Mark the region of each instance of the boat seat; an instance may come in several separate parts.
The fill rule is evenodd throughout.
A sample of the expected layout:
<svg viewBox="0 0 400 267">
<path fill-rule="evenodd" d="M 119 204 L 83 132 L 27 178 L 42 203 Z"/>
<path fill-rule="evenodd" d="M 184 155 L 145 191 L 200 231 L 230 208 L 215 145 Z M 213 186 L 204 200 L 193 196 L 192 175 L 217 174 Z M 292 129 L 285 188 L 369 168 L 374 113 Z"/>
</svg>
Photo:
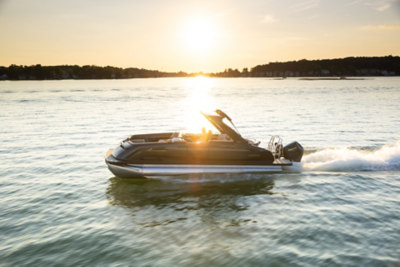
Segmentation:
<svg viewBox="0 0 400 267">
<path fill-rule="evenodd" d="M 235 141 L 231 140 L 210 140 L 210 142 L 215 143 L 232 143 Z"/>
<path fill-rule="evenodd" d="M 231 140 L 229 136 L 226 134 L 219 134 L 217 138 L 218 141 L 229 141 Z"/>
<path fill-rule="evenodd" d="M 180 132 L 174 132 L 169 139 L 178 138 L 180 134 Z"/>
<path fill-rule="evenodd" d="M 135 143 L 144 143 L 145 141 L 145 139 L 129 139 L 130 142 Z"/>
</svg>

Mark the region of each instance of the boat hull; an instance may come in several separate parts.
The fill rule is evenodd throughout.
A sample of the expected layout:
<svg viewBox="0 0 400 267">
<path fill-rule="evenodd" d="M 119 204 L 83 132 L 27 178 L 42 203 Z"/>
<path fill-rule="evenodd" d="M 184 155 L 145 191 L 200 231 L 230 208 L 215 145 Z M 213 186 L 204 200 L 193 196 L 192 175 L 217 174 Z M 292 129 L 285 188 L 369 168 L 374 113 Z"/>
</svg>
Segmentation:
<svg viewBox="0 0 400 267">
<path fill-rule="evenodd" d="M 106 162 L 109 169 L 116 177 L 123 178 L 150 178 L 154 176 L 171 176 L 192 174 L 231 173 L 261 173 L 282 172 L 282 166 L 289 166 L 293 164 L 289 161 L 284 162 L 282 161 L 274 162 L 274 164 L 266 165 L 208 165 L 170 164 L 122 164 L 115 161 L 114 162 L 110 159 L 111 153 L 110 149 L 106 154 Z"/>
<path fill-rule="evenodd" d="M 261 173 L 282 172 L 282 166 L 252 166 L 220 165 L 144 165 L 116 165 L 107 163 L 108 167 L 111 172 L 117 177 L 124 178 L 143 178 L 155 176 L 172 176 L 190 174 L 222 173 Z"/>
</svg>

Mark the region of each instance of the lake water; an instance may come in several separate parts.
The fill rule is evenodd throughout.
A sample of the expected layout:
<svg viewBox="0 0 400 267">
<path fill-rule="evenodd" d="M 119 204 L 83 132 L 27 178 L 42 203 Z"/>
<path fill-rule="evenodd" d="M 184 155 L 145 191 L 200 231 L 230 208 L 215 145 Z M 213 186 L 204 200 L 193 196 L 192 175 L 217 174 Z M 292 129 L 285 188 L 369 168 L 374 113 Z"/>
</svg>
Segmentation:
<svg viewBox="0 0 400 267">
<path fill-rule="evenodd" d="M 66 81 L 34 81 L 0 82 L 0 155 L 0 266 L 400 266 L 400 78 L 376 78 L 367 80 L 318 81 L 249 79 L 166 78 L 152 79 Z M 103 157 L 106 151 L 131 134 L 186 130 L 200 131 L 198 109 L 221 109 L 230 115 L 243 136 L 261 141 L 265 147 L 271 135 L 281 135 L 285 144 L 297 140 L 306 150 L 303 162 L 280 174 L 198 175 L 132 181 L 115 178 L 106 167 Z"/>
</svg>

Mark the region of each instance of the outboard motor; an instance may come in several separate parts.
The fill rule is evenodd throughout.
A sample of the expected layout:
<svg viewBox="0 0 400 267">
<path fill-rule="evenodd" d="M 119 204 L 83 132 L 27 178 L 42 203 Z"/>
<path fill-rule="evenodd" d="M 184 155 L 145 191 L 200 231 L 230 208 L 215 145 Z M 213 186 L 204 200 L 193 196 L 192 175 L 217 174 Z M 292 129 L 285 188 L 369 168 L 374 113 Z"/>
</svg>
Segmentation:
<svg viewBox="0 0 400 267">
<path fill-rule="evenodd" d="M 295 141 L 285 146 L 283 150 L 284 152 L 284 157 L 289 160 L 291 160 L 294 162 L 300 162 L 302 158 L 304 151 L 303 147 L 297 142 Z"/>
</svg>

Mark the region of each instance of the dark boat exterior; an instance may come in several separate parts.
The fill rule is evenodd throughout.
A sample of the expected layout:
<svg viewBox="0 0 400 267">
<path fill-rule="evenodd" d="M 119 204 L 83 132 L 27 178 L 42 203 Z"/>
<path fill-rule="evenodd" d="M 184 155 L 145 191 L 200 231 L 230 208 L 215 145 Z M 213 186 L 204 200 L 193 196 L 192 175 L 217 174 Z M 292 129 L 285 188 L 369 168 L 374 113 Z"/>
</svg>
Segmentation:
<svg viewBox="0 0 400 267">
<path fill-rule="evenodd" d="M 122 141 L 116 148 L 108 150 L 105 156 L 105 160 L 110 171 L 116 176 L 122 178 L 150 178 L 156 176 L 169 176 L 196 173 L 257 173 L 280 172 L 283 166 L 291 166 L 293 161 L 302 161 L 303 149 L 299 143 L 295 142 L 283 147 L 280 137 L 272 137 L 267 149 L 258 147 L 258 143 L 245 139 L 237 132 L 224 123 L 224 119 L 232 121 L 222 110 L 216 110 L 216 114 L 210 114 L 202 113 L 206 118 L 221 134 L 214 134 L 210 131 L 199 133 L 185 133 L 173 132 L 137 135 L 133 135 Z"/>
</svg>

